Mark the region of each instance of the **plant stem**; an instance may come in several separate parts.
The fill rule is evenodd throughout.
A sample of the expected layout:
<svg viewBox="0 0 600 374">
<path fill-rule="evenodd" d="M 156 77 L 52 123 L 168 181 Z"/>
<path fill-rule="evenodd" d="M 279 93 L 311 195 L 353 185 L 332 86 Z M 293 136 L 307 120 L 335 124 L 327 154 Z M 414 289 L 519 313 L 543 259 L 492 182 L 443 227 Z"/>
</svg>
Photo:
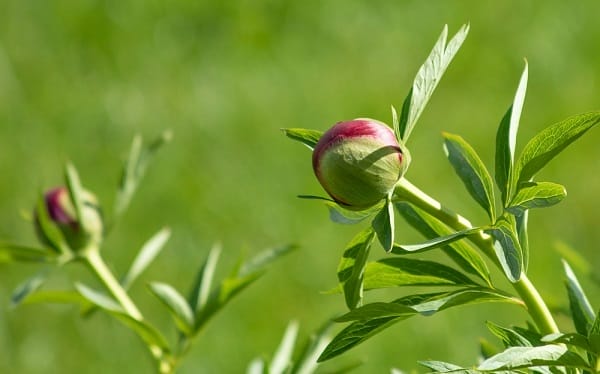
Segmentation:
<svg viewBox="0 0 600 374">
<path fill-rule="evenodd" d="M 407 180 L 402 178 L 397 185 L 394 193 L 396 197 L 403 201 L 407 201 L 443 222 L 454 230 L 460 231 L 473 228 L 473 226 L 467 219 L 443 206 L 437 201 L 416 187 Z M 519 280 L 512 284 L 514 288 L 524 302 L 528 312 L 542 334 L 547 334 L 559 332 L 558 328 L 555 321 L 543 299 L 535 287 L 523 271 Z M 483 232 L 481 232 L 477 235 L 470 236 L 469 239 L 483 251 L 496 265 L 500 267 L 493 245 L 491 237 Z"/>
</svg>

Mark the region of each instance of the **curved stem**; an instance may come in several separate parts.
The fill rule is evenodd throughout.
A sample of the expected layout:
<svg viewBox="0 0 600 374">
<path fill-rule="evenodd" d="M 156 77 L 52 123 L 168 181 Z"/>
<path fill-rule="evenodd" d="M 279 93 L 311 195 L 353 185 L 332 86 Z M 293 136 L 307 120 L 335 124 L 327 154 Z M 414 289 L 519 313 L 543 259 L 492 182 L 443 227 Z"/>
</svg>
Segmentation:
<svg viewBox="0 0 600 374">
<path fill-rule="evenodd" d="M 455 230 L 459 231 L 473 228 L 473 225 L 465 218 L 441 205 L 438 201 L 434 199 L 403 178 L 399 182 L 395 190 L 395 196 L 416 206 L 444 223 Z M 534 321 L 541 333 L 546 334 L 560 332 L 555 321 L 543 299 L 535 287 L 523 271 L 519 280 L 512 284 L 514 288 L 526 305 L 528 313 Z M 499 267 L 499 262 L 495 254 L 491 237 L 482 232 L 479 234 L 468 238 L 476 245 Z"/>
</svg>

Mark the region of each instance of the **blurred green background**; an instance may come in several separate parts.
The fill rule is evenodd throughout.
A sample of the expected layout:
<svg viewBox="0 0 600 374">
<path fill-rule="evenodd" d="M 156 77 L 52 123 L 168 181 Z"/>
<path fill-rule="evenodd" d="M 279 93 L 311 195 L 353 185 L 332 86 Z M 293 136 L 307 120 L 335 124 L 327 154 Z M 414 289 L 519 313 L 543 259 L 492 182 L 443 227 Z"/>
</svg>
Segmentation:
<svg viewBox="0 0 600 374">
<path fill-rule="evenodd" d="M 496 126 L 509 106 L 526 58 L 530 66 L 529 87 L 520 129 L 519 148 L 539 130 L 570 115 L 600 108 L 600 4 L 597 0 L 565 1 L 289 1 L 249 0 L 227 1 L 52 1 L 0 0 L 0 240 L 34 244 L 31 225 L 20 218 L 20 212 L 31 208 L 40 189 L 61 184 L 64 161 L 73 160 L 86 187 L 96 192 L 108 211 L 112 205 L 120 167 L 134 133 L 150 139 L 165 129 L 173 129 L 175 139 L 159 154 L 124 219 L 106 243 L 105 256 L 117 272 L 123 272 L 144 240 L 165 224 L 175 233 L 167 248 L 131 292 L 152 320 L 164 328 L 169 324 L 167 313 L 146 291 L 143 281 L 167 281 L 185 292 L 212 243 L 220 241 L 225 249 L 219 274 L 224 274 L 242 252 L 252 254 L 268 246 L 295 242 L 302 248 L 277 263 L 264 278 L 243 293 L 209 325 L 182 368 L 181 373 L 241 373 L 253 357 L 273 352 L 290 318 L 299 320 L 303 337 L 345 307 L 342 296 L 321 294 L 336 283 L 335 269 L 343 248 L 359 228 L 332 224 L 322 204 L 296 199 L 296 194 L 323 194 L 312 174 L 309 150 L 281 135 L 281 127 L 304 127 L 324 130 L 337 121 L 367 116 L 390 122 L 390 103 L 399 109 L 416 73 L 446 23 L 452 35 L 462 23 L 471 22 L 471 33 L 439 86 L 411 138 L 412 166 L 407 175 L 412 182 L 480 224 L 486 217 L 470 199 L 443 156 L 440 131 L 459 133 L 474 146 L 491 169 Z M 74 307 L 51 305 L 9 307 L 11 291 L 37 267 L 0 264 L 0 373 L 146 373 L 152 370 L 151 360 L 132 333 L 101 313 L 82 321 Z M 570 196 L 556 208 L 531 213 L 532 258 L 529 274 L 551 305 L 561 307 L 566 304 L 556 241 L 561 240 L 584 254 L 593 268 L 599 263 L 600 158 L 598 130 L 593 130 L 541 172 L 540 178 L 565 184 Z M 527 315 L 514 306 L 495 305 L 460 308 L 429 318 L 416 318 L 400 323 L 323 367 L 330 370 L 356 360 L 366 361 L 357 373 L 387 372 L 391 367 L 418 371 L 418 359 L 440 359 L 467 365 L 476 361 L 479 337 L 490 338 L 483 321 L 523 324 Z M 397 239 L 406 244 L 420 239 L 413 231 L 399 223 Z M 49 286 L 68 286 L 69 277 L 57 273 Z M 394 290 L 369 297 L 392 299 L 407 291 Z M 75 266 L 67 268 L 71 277 L 89 277 Z M 595 285 L 583 278 L 593 296 L 600 296 Z M 374 258 L 383 257 L 383 250 L 375 249 Z"/>
</svg>

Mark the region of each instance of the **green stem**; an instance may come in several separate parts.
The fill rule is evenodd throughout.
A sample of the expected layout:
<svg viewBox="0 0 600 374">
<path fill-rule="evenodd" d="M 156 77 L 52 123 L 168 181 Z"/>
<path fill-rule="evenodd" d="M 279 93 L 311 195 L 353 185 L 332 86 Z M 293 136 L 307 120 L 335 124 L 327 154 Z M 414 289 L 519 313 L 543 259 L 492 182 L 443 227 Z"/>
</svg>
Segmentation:
<svg viewBox="0 0 600 374">
<path fill-rule="evenodd" d="M 438 201 L 434 199 L 403 178 L 396 187 L 395 192 L 395 196 L 401 200 L 409 202 L 424 211 L 443 222 L 454 230 L 460 231 L 473 228 L 473 225 L 465 218 L 441 205 Z M 529 314 L 537 326 L 541 333 L 546 334 L 560 332 L 555 321 L 543 299 L 535 287 L 523 271 L 519 280 L 512 284 L 514 288 L 525 304 Z M 496 265 L 500 267 L 499 262 L 495 254 L 491 237 L 483 232 L 468 238 L 483 251 Z"/>
</svg>

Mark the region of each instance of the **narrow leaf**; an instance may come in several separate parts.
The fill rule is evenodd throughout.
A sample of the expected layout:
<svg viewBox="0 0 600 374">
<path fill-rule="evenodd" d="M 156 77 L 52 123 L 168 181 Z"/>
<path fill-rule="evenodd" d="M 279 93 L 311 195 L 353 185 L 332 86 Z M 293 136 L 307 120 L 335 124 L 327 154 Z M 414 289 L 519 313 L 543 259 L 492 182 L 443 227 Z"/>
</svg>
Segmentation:
<svg viewBox="0 0 600 374">
<path fill-rule="evenodd" d="M 391 104 L 392 118 L 392 122 L 394 133 L 397 139 L 402 139 L 402 135 L 400 129 L 400 122 L 396 108 L 392 105 Z"/>
<path fill-rule="evenodd" d="M 495 209 L 494 186 L 493 181 L 485 166 L 473 148 L 460 136 L 444 133 L 444 149 L 449 160 L 457 174 L 463 182 L 469 193 L 475 200 L 487 213 L 491 220 L 495 220 Z"/>
<path fill-rule="evenodd" d="M 595 313 L 576 276 L 567 262 L 563 260 L 564 269 L 567 279 L 566 284 L 569 298 L 571 314 L 577 331 L 579 333 L 587 336 L 590 328 L 595 319 Z"/>
<path fill-rule="evenodd" d="M 171 286 L 164 283 L 154 282 L 149 284 L 149 288 L 152 293 L 166 306 L 174 320 L 179 330 L 184 334 L 189 335 L 192 333 L 194 324 L 194 316 L 192 310 L 183 296 Z"/>
<path fill-rule="evenodd" d="M 123 308 L 116 301 L 110 297 L 85 285 L 80 283 L 76 283 L 75 286 L 78 291 L 82 296 L 93 304 L 105 310 L 110 311 L 120 311 L 125 312 Z"/>
<path fill-rule="evenodd" d="M 128 271 L 121 282 L 124 288 L 128 289 L 144 270 L 147 268 L 160 252 L 170 237 L 171 233 L 170 229 L 166 228 L 163 228 L 153 236 L 143 245 Z"/>
<path fill-rule="evenodd" d="M 447 34 L 447 26 L 445 26 L 439 38 L 425 62 L 420 68 L 414 80 L 413 86 L 404 102 L 400 124 L 401 139 L 405 142 L 409 137 L 416 123 L 438 84 L 446 69 L 458 51 L 467 36 L 469 29 L 469 25 L 463 25 L 446 46 Z"/>
<path fill-rule="evenodd" d="M 435 262 L 431 261 L 412 259 L 401 257 L 385 258 L 378 261 L 368 263 L 365 270 L 364 281 L 364 288 L 367 290 L 392 287 L 411 286 L 452 286 L 475 285 L 477 284 L 461 273 L 448 266 Z"/>
<path fill-rule="evenodd" d="M 284 245 L 262 251 L 246 262 L 242 266 L 240 269 L 239 275 L 242 276 L 254 273 L 258 271 L 262 271 L 273 262 L 283 256 L 284 256 L 297 249 L 298 247 L 294 245 Z"/>
<path fill-rule="evenodd" d="M 418 313 L 416 310 L 409 306 L 396 303 L 374 302 L 376 303 L 370 303 L 355 309 L 335 319 L 335 322 L 342 322 L 359 321 L 370 320 L 379 318 L 394 317 L 405 317 L 407 318 Z"/>
<path fill-rule="evenodd" d="M 448 235 L 435 238 L 427 241 L 423 243 L 411 245 L 393 245 L 392 253 L 401 255 L 406 253 L 426 251 L 429 250 L 445 246 L 459 240 L 480 232 L 482 228 L 474 228 L 470 229 L 461 231 Z"/>
<path fill-rule="evenodd" d="M 211 286 L 219 257 L 221 252 L 221 248 L 220 244 L 215 244 L 211 249 L 203 265 L 197 275 L 195 284 L 190 293 L 189 304 L 196 313 L 206 305 L 210 294 Z"/>
<path fill-rule="evenodd" d="M 468 374 L 473 373 L 476 371 L 469 370 L 461 367 L 457 365 L 445 362 L 439 361 L 434 361 L 428 360 L 430 361 L 419 361 L 419 364 L 430 369 L 435 373 L 447 373 L 458 372 Z"/>
<path fill-rule="evenodd" d="M 519 280 L 523 271 L 523 255 L 515 230 L 517 229 L 506 220 L 499 220 L 495 226 L 484 231 L 493 237 L 493 246 L 497 257 L 508 280 L 514 283 Z"/>
<path fill-rule="evenodd" d="M 566 191 L 563 185 L 549 182 L 526 182 L 521 185 L 506 210 L 515 215 L 520 214 L 526 210 L 534 208 L 542 208 L 551 206 L 556 204 L 563 200 L 566 195 Z"/>
<path fill-rule="evenodd" d="M 511 370 L 541 366 L 556 366 L 578 368 L 589 369 L 587 363 L 578 355 L 569 351 L 564 345 L 547 345 L 535 347 L 511 347 L 500 353 L 487 359 L 478 366 L 477 370 L 484 371 Z"/>
<path fill-rule="evenodd" d="M 288 325 L 283 338 L 269 366 L 269 374 L 283 374 L 291 366 L 292 360 L 292 355 L 298 331 L 298 325 L 297 321 L 291 321 Z"/>
<path fill-rule="evenodd" d="M 40 288 L 46 279 L 47 277 L 47 270 L 42 270 L 42 271 L 32 277 L 31 277 L 17 287 L 14 291 L 11 298 L 11 306 L 15 307 L 18 305 L 30 295 Z"/>
<path fill-rule="evenodd" d="M 563 344 L 574 347 L 581 348 L 589 352 L 594 352 L 594 348 L 590 344 L 587 337 L 583 335 L 576 333 L 570 333 L 566 334 L 560 333 L 556 333 L 547 335 L 542 338 L 542 341 L 546 343 Z"/>
<path fill-rule="evenodd" d="M 86 221 L 83 213 L 84 201 L 84 192 L 77 171 L 71 163 L 67 163 L 65 171 L 66 183 L 68 187 L 69 195 L 75 209 L 75 213 L 77 218 L 77 222 L 83 227 L 85 232 L 86 225 Z"/>
<path fill-rule="evenodd" d="M 31 247 L 7 243 L 0 243 L 0 263 L 12 262 L 14 261 L 40 263 L 50 263 L 55 262 L 58 258 L 55 252 L 48 249 Z"/>
<path fill-rule="evenodd" d="M 528 226 L 528 220 L 529 212 L 530 211 L 526 210 L 514 216 L 515 222 L 515 226 L 518 240 L 521 247 L 523 260 L 523 268 L 525 273 L 527 272 L 529 260 L 529 249 Z"/>
<path fill-rule="evenodd" d="M 312 150 L 316 145 L 323 133 L 323 132 L 315 130 L 304 129 L 300 128 L 286 128 L 282 130 L 286 136 L 292 139 L 300 142 Z"/>
<path fill-rule="evenodd" d="M 513 346 L 520 346 L 529 347 L 534 345 L 528 339 L 520 334 L 514 330 L 500 326 L 487 320 L 486 324 L 488 329 L 497 337 L 501 340 L 506 348 Z"/>
<path fill-rule="evenodd" d="M 44 194 L 40 194 L 36 206 L 36 210 L 34 224 L 35 229 L 39 235 L 54 252 L 66 254 L 70 252 L 69 248 L 61 231 L 51 219 L 48 212 Z"/>
<path fill-rule="evenodd" d="M 31 293 L 24 299 L 22 301 L 23 304 L 48 303 L 63 304 L 80 304 L 83 306 L 89 305 L 88 301 L 80 295 L 82 294 L 75 291 L 51 290 L 38 290 L 35 292 Z"/>
<path fill-rule="evenodd" d="M 318 365 L 317 360 L 326 347 L 331 341 L 332 338 L 328 335 L 332 324 L 329 320 L 327 323 L 322 326 L 319 330 L 312 334 L 309 340 L 301 352 L 293 368 L 292 373 L 297 374 L 310 374 L 314 373 Z"/>
<path fill-rule="evenodd" d="M 479 277 L 491 286 L 491 281 L 488 268 L 478 251 L 465 241 L 459 240 L 446 245 L 441 248 L 454 262 L 464 270 Z M 416 207 L 406 203 L 397 203 L 396 208 L 409 224 L 416 229 L 427 238 L 433 239 L 455 234 L 455 231 L 449 228 L 439 220 Z"/>
<path fill-rule="evenodd" d="M 600 122 L 600 112 L 593 112 L 574 116 L 553 125 L 543 130 L 527 143 L 517 163 L 515 179 L 519 182 L 523 182 L 528 181 L 551 160 L 590 129 Z"/>
<path fill-rule="evenodd" d="M 340 285 L 344 292 L 345 301 L 350 310 L 361 304 L 363 292 L 363 282 L 365 267 L 371 247 L 375 237 L 375 233 L 371 228 L 367 228 L 355 236 L 347 246 L 338 265 L 337 274 Z"/>
<path fill-rule="evenodd" d="M 372 226 L 377 235 L 379 242 L 386 252 L 390 252 L 392 250 L 394 243 L 394 214 L 393 205 L 390 200 L 383 206 L 381 210 L 377 215 L 372 222 Z"/>
<path fill-rule="evenodd" d="M 329 210 L 329 216 L 331 221 L 336 223 L 349 225 L 359 223 L 381 211 L 383 205 L 377 204 L 373 207 L 365 210 L 356 211 L 352 211 L 344 208 L 334 202 L 326 204 Z"/>
</svg>

